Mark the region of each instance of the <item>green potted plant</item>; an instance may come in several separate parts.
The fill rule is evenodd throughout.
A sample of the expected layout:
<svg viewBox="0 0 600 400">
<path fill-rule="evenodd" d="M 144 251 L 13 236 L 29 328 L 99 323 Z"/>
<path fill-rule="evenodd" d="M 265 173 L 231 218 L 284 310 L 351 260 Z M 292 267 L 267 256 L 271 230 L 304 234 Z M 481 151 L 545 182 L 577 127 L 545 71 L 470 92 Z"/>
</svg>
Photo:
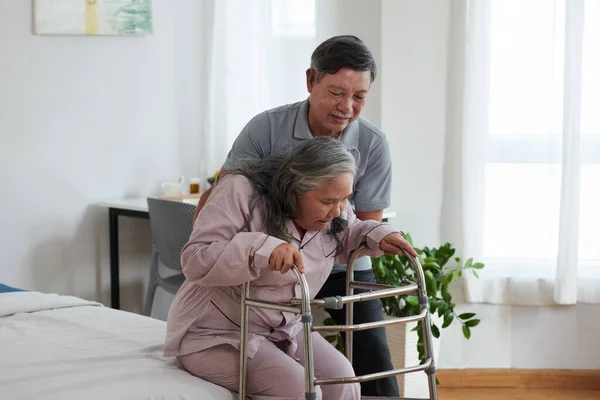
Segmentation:
<svg viewBox="0 0 600 400">
<path fill-rule="evenodd" d="M 449 285 L 453 282 L 461 279 L 464 273 L 469 272 L 478 277 L 477 270 L 484 268 L 484 263 L 475 262 L 470 258 L 463 262 L 460 257 L 453 257 L 456 251 L 450 243 L 446 243 L 438 248 L 415 248 L 410 234 L 405 234 L 405 238 L 411 243 L 419 256 L 419 260 L 423 269 L 432 317 L 436 312 L 441 323 L 441 327 L 432 322 L 432 333 L 435 338 L 440 338 L 440 328 L 446 328 L 454 322 L 462 323 L 462 331 L 465 338 L 469 339 L 471 335 L 471 329 L 477 326 L 481 320 L 474 318 L 477 314 L 470 312 L 456 314 L 455 309 L 456 304 L 452 302 L 452 295 L 448 292 Z M 404 281 L 418 282 L 412 265 L 407 256 L 384 255 L 377 258 L 372 258 L 373 269 L 376 280 L 380 283 L 398 286 Z M 384 310 L 387 315 L 393 317 L 402 317 L 420 313 L 418 299 L 414 296 L 400 296 L 398 297 L 382 299 Z M 424 362 L 423 341 L 419 322 L 415 329 L 419 338 L 417 345 L 420 361 Z"/>
<path fill-rule="evenodd" d="M 475 262 L 470 258 L 464 261 L 459 257 L 454 257 L 456 251 L 450 243 L 446 243 L 438 248 L 425 247 L 421 249 L 414 246 L 410 234 L 403 235 L 415 249 L 424 272 L 432 319 L 432 333 L 435 339 L 440 337 L 440 330 L 448 327 L 453 323 L 461 323 L 463 336 L 468 340 L 471 336 L 471 329 L 477 326 L 480 321 L 472 311 L 459 314 L 455 312 L 455 304 L 448 289 L 450 284 L 461 279 L 466 272 L 471 273 L 478 277 L 477 270 L 484 268 L 484 263 Z M 372 266 L 377 283 L 397 286 L 406 281 L 418 282 L 412 265 L 407 256 L 384 255 L 377 258 L 372 258 Z M 389 317 L 403 317 L 420 313 L 417 296 L 399 296 L 382 299 L 385 314 Z M 421 363 L 425 360 L 423 340 L 420 322 L 410 331 L 416 331 L 417 338 L 416 347 L 418 354 L 418 358 Z M 338 348 L 343 352 L 343 345 L 340 334 L 326 337 Z M 404 324 L 396 324 L 387 327 L 389 343 L 391 329 L 405 329 Z M 333 324 L 332 319 L 326 318 L 324 324 Z M 389 344 L 393 354 L 393 343 Z M 403 367 L 395 365 L 396 369 Z"/>
</svg>

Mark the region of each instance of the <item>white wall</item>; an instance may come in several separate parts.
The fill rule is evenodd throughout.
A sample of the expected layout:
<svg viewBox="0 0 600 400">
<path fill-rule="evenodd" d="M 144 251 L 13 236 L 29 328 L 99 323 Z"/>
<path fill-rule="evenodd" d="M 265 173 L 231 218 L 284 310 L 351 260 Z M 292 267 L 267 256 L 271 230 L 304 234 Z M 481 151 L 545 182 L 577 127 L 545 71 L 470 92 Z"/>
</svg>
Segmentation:
<svg viewBox="0 0 600 400">
<path fill-rule="evenodd" d="M 334 35 L 351 34 L 360 37 L 369 48 L 378 63 L 380 73 L 382 56 L 381 51 L 381 35 L 382 31 L 378 28 L 381 23 L 381 0 L 328 0 L 326 1 L 317 1 L 317 40 L 317 44 Z M 376 125 L 381 127 L 381 106 L 382 80 L 380 74 L 370 88 L 367 102 L 361 115 Z"/>
<path fill-rule="evenodd" d="M 389 137 L 394 154 L 393 207 L 399 216 L 393 222 L 402 229 L 411 232 L 419 246 L 439 244 L 442 237 L 440 230 L 444 197 L 444 171 L 447 167 L 444 159 L 446 108 L 446 89 L 452 83 L 447 79 L 449 28 L 453 2 L 433 0 L 381 0 L 381 38 L 382 92 L 381 105 L 382 127 Z M 600 369 L 600 322 L 600 306 L 583 304 L 565 307 L 517 307 L 480 304 L 459 304 L 457 312 L 475 311 L 483 322 L 473 330 L 469 341 L 463 339 L 459 324 L 454 324 L 442 332 L 441 353 L 439 363 L 440 368 L 503 368 Z M 460 288 L 454 288 L 455 300 L 460 301 Z"/>
<path fill-rule="evenodd" d="M 467 341 L 463 338 L 458 324 L 444 330 L 441 347 L 440 366 L 444 368 L 509 368 L 532 369 L 600 369 L 600 347 L 597 342 L 600 335 L 600 305 L 580 304 L 574 306 L 534 307 L 503 306 L 484 304 L 461 304 L 456 308 L 459 313 L 469 311 L 476 312 L 482 321 L 478 327 L 473 329 L 471 339 Z"/>
<path fill-rule="evenodd" d="M 193 0 L 178 1 L 154 0 L 155 34 L 143 37 L 33 36 L 31 26 L 31 1 L 0 0 L 0 138 L 0 172 L 2 223 L 0 227 L 0 282 L 30 289 L 66 293 L 109 302 L 109 284 L 107 211 L 94 206 L 99 199 L 124 196 L 140 196 L 156 192 L 160 181 L 195 169 L 197 163 L 191 155 L 199 137 L 200 123 L 195 114 L 201 104 L 198 69 L 202 65 L 198 22 L 201 4 Z M 123 305 L 126 309 L 138 310 L 141 304 L 149 259 L 150 241 L 148 221 L 122 219 L 121 238 Z"/>
<path fill-rule="evenodd" d="M 442 200 L 442 166 L 444 150 L 445 115 L 446 65 L 447 36 L 449 21 L 449 3 L 429 0 L 425 1 L 410 0 L 406 1 L 382 0 L 382 19 L 381 23 L 382 39 L 382 83 L 382 128 L 388 136 L 392 148 L 394 185 L 392 189 L 393 208 L 398 215 L 394 222 L 404 231 L 410 232 L 418 243 L 438 243 L 440 239 L 438 230 Z"/>
</svg>

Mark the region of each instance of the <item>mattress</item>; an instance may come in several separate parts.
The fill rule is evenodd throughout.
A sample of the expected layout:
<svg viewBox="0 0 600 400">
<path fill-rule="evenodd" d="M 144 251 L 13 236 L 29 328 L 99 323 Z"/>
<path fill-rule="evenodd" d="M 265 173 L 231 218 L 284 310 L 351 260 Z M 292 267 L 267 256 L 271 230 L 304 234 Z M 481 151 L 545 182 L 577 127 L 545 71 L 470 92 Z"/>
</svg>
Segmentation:
<svg viewBox="0 0 600 400">
<path fill-rule="evenodd" d="M 104 400 L 135 399 L 177 400 L 198 399 L 232 400 L 238 398 L 235 393 L 191 375 L 181 368 L 175 359 L 161 356 L 167 325 L 162 321 L 123 311 L 116 310 L 75 297 L 21 291 L 0 293 L 0 398 L 4 400 L 31 399 L 41 400 L 68 399 Z"/>
</svg>

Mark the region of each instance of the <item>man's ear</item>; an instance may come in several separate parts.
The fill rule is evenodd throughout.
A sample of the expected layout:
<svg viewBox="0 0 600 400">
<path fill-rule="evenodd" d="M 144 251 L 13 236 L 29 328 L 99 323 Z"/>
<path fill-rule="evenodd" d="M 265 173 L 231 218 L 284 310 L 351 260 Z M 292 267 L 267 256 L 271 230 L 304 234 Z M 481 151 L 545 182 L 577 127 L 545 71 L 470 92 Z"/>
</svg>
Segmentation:
<svg viewBox="0 0 600 400">
<path fill-rule="evenodd" d="M 316 82 L 316 71 L 312 68 L 310 68 L 306 70 L 306 78 L 307 90 L 310 94 L 312 91 L 313 87 Z"/>
</svg>

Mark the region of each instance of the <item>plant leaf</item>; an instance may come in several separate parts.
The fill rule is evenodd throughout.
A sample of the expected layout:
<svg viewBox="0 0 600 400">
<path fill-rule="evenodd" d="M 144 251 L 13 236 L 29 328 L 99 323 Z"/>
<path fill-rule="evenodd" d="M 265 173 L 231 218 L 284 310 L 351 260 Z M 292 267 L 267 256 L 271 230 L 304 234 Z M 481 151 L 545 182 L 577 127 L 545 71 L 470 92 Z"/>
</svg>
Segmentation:
<svg viewBox="0 0 600 400">
<path fill-rule="evenodd" d="M 480 269 L 484 268 L 485 265 L 482 263 L 476 262 L 478 263 L 473 264 L 473 266 L 472 267 L 476 269 Z"/>
<path fill-rule="evenodd" d="M 465 324 L 469 327 L 473 327 L 477 326 L 480 322 L 480 320 L 478 319 L 472 319 L 465 322 Z"/>
<path fill-rule="evenodd" d="M 444 301 L 449 302 L 451 301 L 451 297 L 448 291 L 449 275 L 446 275 L 442 280 L 440 286 L 442 297 Z"/>
<path fill-rule="evenodd" d="M 434 324 L 432 324 L 431 328 L 432 334 L 435 338 L 439 338 L 440 336 L 440 332 L 438 327 Z"/>
<path fill-rule="evenodd" d="M 427 262 L 423 265 L 423 269 L 426 270 L 433 270 L 433 272 L 437 272 L 436 273 L 441 271 L 441 267 L 438 263 L 434 261 L 435 262 Z"/>
<path fill-rule="evenodd" d="M 460 319 L 465 320 L 473 318 L 476 314 L 474 313 L 463 313 L 459 315 L 459 317 Z"/>
<path fill-rule="evenodd" d="M 435 313 L 437 309 L 437 305 L 438 303 L 437 299 L 433 298 L 432 297 L 429 301 L 429 306 L 430 312 L 431 314 Z"/>
<path fill-rule="evenodd" d="M 453 321 L 454 315 L 452 312 L 449 312 L 444 315 L 444 321 L 442 327 L 443 328 L 445 328 L 449 326 Z"/>
<path fill-rule="evenodd" d="M 466 339 L 470 339 L 471 333 L 469 327 L 465 325 L 462 326 L 462 331 L 464 336 Z"/>
<path fill-rule="evenodd" d="M 474 270 L 472 270 L 473 273 L 475 277 L 479 278 L 479 277 L 478 273 Z"/>
<path fill-rule="evenodd" d="M 449 274 L 450 278 L 449 283 L 450 283 L 459 279 L 459 274 L 461 270 L 457 268 L 450 273 Z"/>
<path fill-rule="evenodd" d="M 437 283 L 433 274 L 430 270 L 426 270 L 424 273 L 427 289 L 428 295 L 434 297 L 437 293 Z"/>
<path fill-rule="evenodd" d="M 450 293 L 446 290 L 445 293 L 442 293 L 442 296 L 445 302 L 449 304 L 451 303 L 452 299 L 452 297 Z"/>
<path fill-rule="evenodd" d="M 417 306 L 418 304 L 418 298 L 415 296 L 406 296 L 405 299 L 406 303 L 407 303 L 411 306 Z"/>
<path fill-rule="evenodd" d="M 447 304 L 444 300 L 438 300 L 437 307 L 438 307 L 438 311 L 442 314 L 439 316 L 444 315 L 449 312 Z"/>
</svg>

